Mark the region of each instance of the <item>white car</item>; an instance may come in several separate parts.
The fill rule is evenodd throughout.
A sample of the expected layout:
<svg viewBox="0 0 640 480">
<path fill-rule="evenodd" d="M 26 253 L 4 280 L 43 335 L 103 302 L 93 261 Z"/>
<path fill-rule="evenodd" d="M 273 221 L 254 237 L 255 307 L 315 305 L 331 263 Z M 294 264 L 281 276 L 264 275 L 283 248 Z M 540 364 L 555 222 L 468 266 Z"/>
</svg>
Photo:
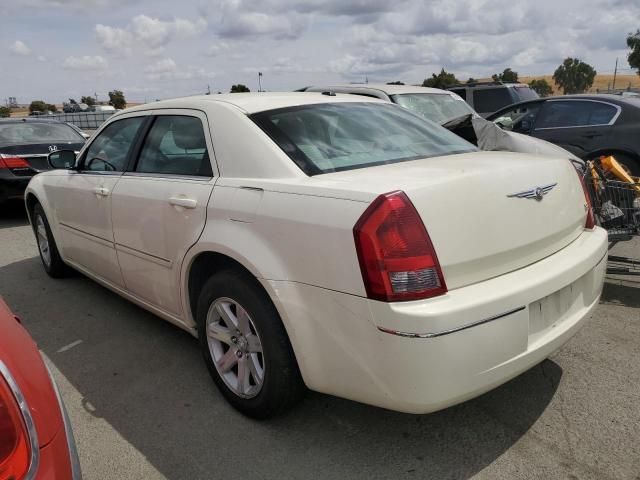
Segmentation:
<svg viewBox="0 0 640 480">
<path fill-rule="evenodd" d="M 300 93 L 211 95 L 171 100 L 131 108 L 110 118 L 78 154 L 64 150 L 50 154 L 50 164 L 61 169 L 36 175 L 27 188 L 26 203 L 45 270 L 53 277 L 63 276 L 71 266 L 128 299 L 197 336 L 212 377 L 231 405 L 256 419 L 271 416 L 292 406 L 307 388 L 386 408 L 411 413 L 431 412 L 472 398 L 507 381 L 549 356 L 577 332 L 599 301 L 607 256 L 607 232 L 596 226 L 579 177 L 569 160 L 503 152 L 483 152 L 439 126 L 425 122 L 395 104 L 355 96 Z"/>
</svg>

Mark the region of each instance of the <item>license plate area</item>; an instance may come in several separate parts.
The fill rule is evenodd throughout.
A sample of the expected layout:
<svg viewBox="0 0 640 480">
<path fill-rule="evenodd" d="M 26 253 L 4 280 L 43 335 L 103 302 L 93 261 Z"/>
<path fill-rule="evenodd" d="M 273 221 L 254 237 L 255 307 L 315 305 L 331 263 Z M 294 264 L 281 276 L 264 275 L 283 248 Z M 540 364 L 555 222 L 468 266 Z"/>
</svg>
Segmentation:
<svg viewBox="0 0 640 480">
<path fill-rule="evenodd" d="M 575 282 L 548 296 L 529 304 L 529 344 L 533 343 L 539 338 L 571 316 L 571 313 L 576 309 L 581 293 Z"/>
</svg>

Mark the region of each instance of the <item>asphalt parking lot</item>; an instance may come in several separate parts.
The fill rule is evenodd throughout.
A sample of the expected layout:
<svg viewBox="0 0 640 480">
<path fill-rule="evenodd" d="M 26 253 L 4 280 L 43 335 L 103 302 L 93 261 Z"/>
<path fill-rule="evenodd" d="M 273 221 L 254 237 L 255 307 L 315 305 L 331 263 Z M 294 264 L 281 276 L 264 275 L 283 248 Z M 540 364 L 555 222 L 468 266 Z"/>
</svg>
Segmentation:
<svg viewBox="0 0 640 480">
<path fill-rule="evenodd" d="M 609 281 L 594 319 L 553 357 L 499 388 L 467 403 L 431 415 L 415 416 L 400 414 L 310 392 L 300 407 L 287 416 L 268 422 L 254 422 L 233 411 L 215 388 L 200 357 L 194 338 L 79 275 L 66 280 L 52 280 L 41 267 L 34 239 L 19 202 L 0 212 L 0 294 L 19 316 L 52 365 L 74 427 L 85 479 L 426 479 L 508 479 L 533 478 L 562 479 L 640 479 L 640 283 Z M 623 247 L 640 258 L 640 241 Z"/>
</svg>

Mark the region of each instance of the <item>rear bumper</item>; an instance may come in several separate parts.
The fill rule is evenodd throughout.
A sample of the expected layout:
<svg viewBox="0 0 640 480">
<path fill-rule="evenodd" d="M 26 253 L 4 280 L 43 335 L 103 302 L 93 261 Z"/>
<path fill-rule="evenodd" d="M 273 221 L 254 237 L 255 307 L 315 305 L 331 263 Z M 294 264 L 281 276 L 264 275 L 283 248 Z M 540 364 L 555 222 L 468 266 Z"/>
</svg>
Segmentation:
<svg viewBox="0 0 640 480">
<path fill-rule="evenodd" d="M 423 301 L 396 303 L 385 303 L 289 282 L 269 282 L 292 342 L 305 382 L 312 389 L 382 407 L 412 413 L 425 413 L 445 408 L 481 394 L 505 382 L 543 360 L 569 340 L 591 315 L 599 300 L 606 268 L 607 236 L 604 230 L 598 228 L 583 234 L 571 244 L 555 254 L 532 265 L 487 281 L 451 291 L 443 296 Z M 400 335 L 388 332 L 422 335 L 422 337 Z"/>
<path fill-rule="evenodd" d="M 0 203 L 14 199 L 22 199 L 26 188 L 32 177 L 16 177 L 11 174 L 11 177 L 0 175 Z"/>
</svg>

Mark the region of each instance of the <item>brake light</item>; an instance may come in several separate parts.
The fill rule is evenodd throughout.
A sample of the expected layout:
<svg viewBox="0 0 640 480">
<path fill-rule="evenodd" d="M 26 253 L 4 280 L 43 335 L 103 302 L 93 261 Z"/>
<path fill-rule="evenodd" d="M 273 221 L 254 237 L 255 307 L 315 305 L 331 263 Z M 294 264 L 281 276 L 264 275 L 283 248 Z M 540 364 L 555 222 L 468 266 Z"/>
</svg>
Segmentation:
<svg viewBox="0 0 640 480">
<path fill-rule="evenodd" d="M 28 471 L 31 455 L 29 437 L 24 421 L 15 397 L 8 385 L 0 374 L 0 480 L 16 479 L 20 479 L 24 477 Z"/>
<path fill-rule="evenodd" d="M 0 154 L 0 169 L 26 168 L 31 168 L 29 163 L 24 159 L 20 157 L 15 157 L 1 156 Z"/>
<path fill-rule="evenodd" d="M 585 182 L 583 177 L 577 167 L 575 170 L 582 186 L 583 192 L 585 196 L 585 205 L 587 209 L 587 214 L 584 229 L 591 230 L 595 228 L 595 219 L 592 205 L 590 196 Z"/>
<path fill-rule="evenodd" d="M 362 275 L 368 298 L 384 301 L 402 301 L 423 299 L 447 293 L 447 289 L 441 269 L 432 243 L 425 227 L 416 209 L 404 192 L 396 191 L 378 196 L 365 211 L 354 227 L 354 237 Z"/>
</svg>

